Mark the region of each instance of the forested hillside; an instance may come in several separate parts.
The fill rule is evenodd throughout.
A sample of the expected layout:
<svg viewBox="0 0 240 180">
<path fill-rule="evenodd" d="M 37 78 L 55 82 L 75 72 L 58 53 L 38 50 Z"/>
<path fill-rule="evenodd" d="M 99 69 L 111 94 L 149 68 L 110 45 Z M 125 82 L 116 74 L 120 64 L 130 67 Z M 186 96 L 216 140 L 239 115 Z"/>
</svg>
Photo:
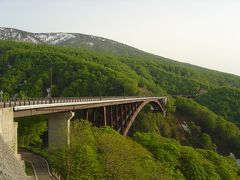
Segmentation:
<svg viewBox="0 0 240 180">
<path fill-rule="evenodd" d="M 125 90 L 126 95 L 135 95 L 139 94 L 152 95 L 160 95 L 165 93 L 172 94 L 195 94 L 200 88 L 207 89 L 214 87 L 226 86 L 240 88 L 240 77 L 201 68 L 194 66 L 181 63 L 145 54 L 145 56 L 126 56 L 110 55 L 102 53 L 85 50 L 63 48 L 52 46 L 37 45 L 4 41 L 0 41 L 0 88 L 11 97 L 15 95 L 21 96 L 25 95 L 29 97 L 42 96 L 46 95 L 46 89 L 50 84 L 50 77 L 51 61 L 53 64 L 53 96 L 75 96 L 98 95 L 100 94 L 99 90 L 101 89 L 102 95 L 122 95 Z"/>
<path fill-rule="evenodd" d="M 239 159 L 240 155 L 240 129 L 235 125 L 239 120 L 239 105 L 240 77 L 206 69 L 191 65 L 182 63 L 145 53 L 134 55 L 128 55 L 99 52 L 83 49 L 73 49 L 62 47 L 5 41 L 0 41 L 0 88 L 4 93 L 4 99 L 15 98 L 46 97 L 47 93 L 46 89 L 50 87 L 51 65 L 53 76 L 53 96 L 132 96 L 136 95 L 147 96 L 169 96 L 167 118 L 165 118 L 159 114 L 152 114 L 150 108 L 145 108 L 138 117 L 131 130 L 130 136 L 131 140 L 122 137 L 112 130 L 104 129 L 97 130 L 87 125 L 86 133 L 90 134 L 89 141 L 85 142 L 81 137 L 74 137 L 76 141 L 83 142 L 84 146 L 79 147 L 78 143 L 74 144 L 73 155 L 77 159 L 57 154 L 49 154 L 44 151 L 57 171 L 64 177 L 68 177 L 69 173 L 74 177 L 109 179 L 113 179 L 121 175 L 127 178 L 134 179 L 139 177 L 139 173 L 143 173 L 144 179 L 153 179 L 158 176 L 167 179 L 226 179 L 239 179 L 240 171 L 233 159 L 220 155 L 228 156 L 233 152 Z M 47 121 L 42 117 L 27 118 L 19 119 L 19 145 L 25 147 L 32 146 L 39 149 L 42 145 L 43 132 L 47 130 Z M 59 161 L 64 161 L 69 158 L 73 159 L 72 171 L 68 171 L 67 163 L 59 168 Z M 193 100 L 180 97 L 171 97 L 171 95 L 185 95 L 198 95 Z M 118 142 L 121 146 L 113 147 L 108 142 Z M 119 165 L 119 160 L 126 159 L 129 163 Z M 64 154 L 72 149 L 66 148 L 59 152 Z M 139 153 L 135 154 L 133 149 L 137 149 Z M 127 151 L 129 156 L 124 156 Z M 121 149 L 119 153 L 116 148 Z M 133 174 L 129 172 L 130 167 Z M 66 159 L 59 159 L 60 156 Z"/>
<path fill-rule="evenodd" d="M 221 88 L 216 88 L 209 90 L 209 92 L 208 93 L 201 96 L 196 99 L 199 103 L 207 107 L 218 114 L 223 116 L 223 117 L 232 121 L 238 124 L 239 126 L 240 122 L 240 89 L 233 88 L 227 87 L 223 87 Z"/>
</svg>

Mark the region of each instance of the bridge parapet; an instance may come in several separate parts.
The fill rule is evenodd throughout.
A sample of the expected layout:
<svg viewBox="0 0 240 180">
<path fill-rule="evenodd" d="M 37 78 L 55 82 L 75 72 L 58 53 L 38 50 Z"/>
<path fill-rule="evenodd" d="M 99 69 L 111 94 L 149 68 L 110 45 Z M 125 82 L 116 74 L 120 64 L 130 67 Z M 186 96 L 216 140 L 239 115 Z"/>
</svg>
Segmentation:
<svg viewBox="0 0 240 180">
<path fill-rule="evenodd" d="M 0 109 L 1 107 L 4 108 L 9 107 L 22 106 L 35 105 L 48 104 L 67 103 L 82 102 L 101 101 L 112 100 L 123 99 L 136 98 L 140 98 L 138 97 L 130 97 L 126 96 L 122 97 L 116 96 L 111 96 L 107 97 L 105 96 L 103 97 L 62 97 L 44 98 L 37 98 L 19 99 L 9 99 L 4 101 L 0 101 Z"/>
</svg>

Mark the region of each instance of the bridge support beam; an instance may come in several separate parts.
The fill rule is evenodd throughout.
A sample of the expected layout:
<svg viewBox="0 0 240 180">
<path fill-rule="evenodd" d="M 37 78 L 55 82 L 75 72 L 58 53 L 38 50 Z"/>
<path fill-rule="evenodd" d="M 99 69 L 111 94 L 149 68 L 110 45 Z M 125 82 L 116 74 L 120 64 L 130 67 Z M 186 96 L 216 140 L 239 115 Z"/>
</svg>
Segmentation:
<svg viewBox="0 0 240 180">
<path fill-rule="evenodd" d="M 69 145 L 70 143 L 70 120 L 74 117 L 75 113 L 70 111 L 70 112 L 55 113 L 53 114 L 48 115 L 48 145 L 49 149 L 53 149 L 58 147 L 60 146 Z"/>
<path fill-rule="evenodd" d="M 16 121 L 15 123 L 14 120 L 13 108 L 0 108 L 0 134 L 2 137 L 4 141 L 8 146 L 11 151 L 13 152 L 16 157 L 19 157 L 17 151 L 17 129 L 18 125 Z"/>
</svg>

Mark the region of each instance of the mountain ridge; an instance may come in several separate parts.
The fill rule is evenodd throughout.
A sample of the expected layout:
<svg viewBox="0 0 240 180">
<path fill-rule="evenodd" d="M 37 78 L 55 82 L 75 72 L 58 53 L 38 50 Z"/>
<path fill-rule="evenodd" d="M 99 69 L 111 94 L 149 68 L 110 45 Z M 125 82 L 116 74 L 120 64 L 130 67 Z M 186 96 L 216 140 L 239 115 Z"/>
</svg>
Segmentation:
<svg viewBox="0 0 240 180">
<path fill-rule="evenodd" d="M 133 55 L 145 53 L 144 51 L 138 49 L 133 47 L 113 40 L 98 36 L 90 35 L 79 33 L 58 32 L 40 33 L 35 33 L 21 30 L 13 28 L 4 27 L 0 27 L 0 40 L 9 40 L 26 42 L 30 42 L 36 44 L 44 44 L 55 45 L 78 48 L 85 48 L 100 51 L 104 51 L 108 53 L 112 52 L 120 55 L 124 54 L 125 55 Z M 123 52 L 126 48 L 130 48 L 129 52 L 125 53 Z"/>
<path fill-rule="evenodd" d="M 110 39 L 98 36 L 90 35 L 79 33 L 58 32 L 42 33 L 35 33 L 7 27 L 0 27 L 0 40 L 9 40 L 14 41 L 27 42 L 37 44 L 44 44 L 60 46 L 79 49 L 87 49 L 99 52 L 115 55 L 135 57 L 137 56 L 142 59 L 143 58 L 149 59 L 149 58 L 157 60 L 161 59 L 161 61 L 165 61 L 166 63 L 170 63 L 176 66 L 187 66 L 195 70 L 200 68 L 205 71 L 211 71 L 215 73 L 222 73 L 229 76 L 240 77 L 240 76 L 228 72 L 224 72 L 188 63 L 175 60 L 158 55 L 147 52 L 120 42 L 115 41 Z"/>
</svg>

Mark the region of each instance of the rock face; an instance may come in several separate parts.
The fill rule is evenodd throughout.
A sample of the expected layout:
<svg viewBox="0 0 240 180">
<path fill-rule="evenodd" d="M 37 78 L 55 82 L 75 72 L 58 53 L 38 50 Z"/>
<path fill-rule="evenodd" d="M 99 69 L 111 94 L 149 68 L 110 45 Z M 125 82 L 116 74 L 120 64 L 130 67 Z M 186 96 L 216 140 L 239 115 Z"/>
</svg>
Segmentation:
<svg viewBox="0 0 240 180">
<path fill-rule="evenodd" d="M 23 161 L 22 161 L 16 157 L 12 151 L 4 141 L 2 138 L 1 133 L 0 135 L 0 179 L 3 180 L 24 180 L 28 179 L 28 178 L 25 173 Z"/>
</svg>

